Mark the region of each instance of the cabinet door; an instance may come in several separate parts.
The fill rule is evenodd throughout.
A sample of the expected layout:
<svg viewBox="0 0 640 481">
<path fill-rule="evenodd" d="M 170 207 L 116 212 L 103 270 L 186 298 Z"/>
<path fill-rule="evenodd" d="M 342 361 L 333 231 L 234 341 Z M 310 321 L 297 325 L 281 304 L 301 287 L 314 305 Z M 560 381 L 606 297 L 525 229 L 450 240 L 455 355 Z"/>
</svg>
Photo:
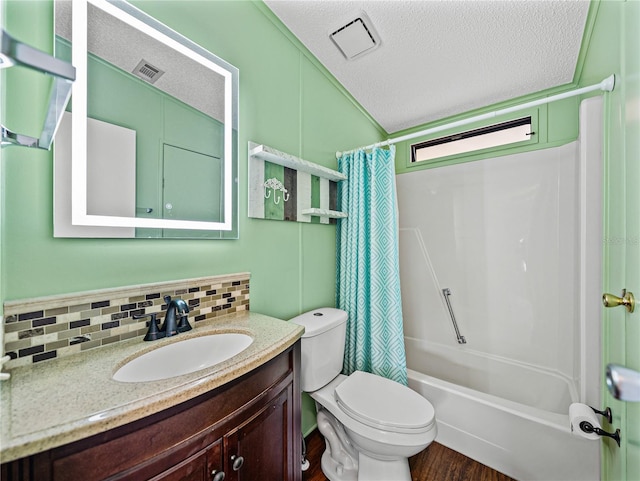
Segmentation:
<svg viewBox="0 0 640 481">
<path fill-rule="evenodd" d="M 208 449 L 207 464 L 205 475 L 203 479 L 206 481 L 215 481 L 227 479 L 225 474 L 221 474 L 224 468 L 223 455 L 222 451 L 223 445 L 223 440 L 220 439 Z"/>
<path fill-rule="evenodd" d="M 221 439 L 208 448 L 199 452 L 177 464 L 172 468 L 152 478 L 148 481 L 212 481 L 214 474 L 222 470 L 222 441 Z M 132 479 L 137 479 L 135 474 Z"/>
<path fill-rule="evenodd" d="M 181 462 L 169 470 L 162 473 L 154 477 L 149 481 L 207 481 L 211 478 L 207 478 L 207 455 L 206 451 L 202 451 L 197 454 Z"/>
<path fill-rule="evenodd" d="M 258 412 L 225 437 L 225 464 L 228 481 L 278 481 L 294 479 L 293 470 L 295 465 L 292 454 L 292 443 L 296 436 L 289 436 L 288 431 L 293 424 L 292 393 L 292 385 L 290 384 Z"/>
</svg>

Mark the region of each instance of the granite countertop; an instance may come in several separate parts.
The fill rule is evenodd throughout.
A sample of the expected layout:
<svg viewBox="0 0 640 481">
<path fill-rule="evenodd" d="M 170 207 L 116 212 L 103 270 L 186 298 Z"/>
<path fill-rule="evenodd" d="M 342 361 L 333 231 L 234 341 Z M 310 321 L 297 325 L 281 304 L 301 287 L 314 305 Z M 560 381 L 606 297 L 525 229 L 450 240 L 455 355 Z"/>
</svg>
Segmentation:
<svg viewBox="0 0 640 481">
<path fill-rule="evenodd" d="M 139 338 L 42 363 L 13 369 L 10 380 L 0 382 L 0 461 L 4 463 L 69 443 L 137 420 L 198 396 L 241 376 L 275 357 L 296 342 L 304 331 L 303 327 L 264 315 L 245 311 L 199 322 L 193 330 L 168 339 L 146 342 Z M 247 349 L 226 361 L 196 372 L 159 381 L 128 383 L 114 381 L 111 376 L 124 362 L 145 352 L 169 343 L 207 334 L 235 332 L 250 334 L 255 339 Z"/>
</svg>

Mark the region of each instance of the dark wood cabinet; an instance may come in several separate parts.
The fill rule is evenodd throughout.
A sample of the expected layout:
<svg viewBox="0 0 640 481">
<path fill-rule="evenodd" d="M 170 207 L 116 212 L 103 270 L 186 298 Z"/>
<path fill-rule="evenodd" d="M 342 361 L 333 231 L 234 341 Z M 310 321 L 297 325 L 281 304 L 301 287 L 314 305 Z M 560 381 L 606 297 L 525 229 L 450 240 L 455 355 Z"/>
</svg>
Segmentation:
<svg viewBox="0 0 640 481">
<path fill-rule="evenodd" d="M 287 438 L 288 425 L 291 418 L 291 394 L 288 388 L 281 392 L 279 396 L 263 407 L 256 415 L 249 419 L 232 432 L 225 436 L 224 444 L 226 456 L 232 462 L 231 471 L 227 465 L 225 470 L 229 475 L 228 479 L 234 481 L 251 481 L 267 479 L 278 480 L 293 479 L 294 471 L 300 468 L 300 458 L 297 466 L 293 463 L 294 459 L 287 459 L 285 446 Z M 242 465 L 237 469 L 233 468 L 234 463 Z"/>
<path fill-rule="evenodd" d="M 198 397 L 139 420 L 80 441 L 2 465 L 1 476 L 2 481 L 97 481 L 101 480 L 156 481 L 301 481 L 301 443 L 299 369 L 300 357 L 300 341 L 265 364 L 239 378 Z"/>
</svg>

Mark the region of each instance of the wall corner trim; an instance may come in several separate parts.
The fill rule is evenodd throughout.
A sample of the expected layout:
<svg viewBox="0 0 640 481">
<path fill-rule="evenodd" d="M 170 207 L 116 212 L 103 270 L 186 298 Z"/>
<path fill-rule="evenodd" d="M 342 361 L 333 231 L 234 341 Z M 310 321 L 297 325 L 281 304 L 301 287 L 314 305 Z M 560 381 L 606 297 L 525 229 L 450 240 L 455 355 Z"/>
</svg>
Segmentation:
<svg viewBox="0 0 640 481">
<path fill-rule="evenodd" d="M 390 135 L 353 96 L 347 90 L 307 48 L 268 7 L 262 0 L 251 0 L 256 7 L 300 52 L 305 57 L 328 79 L 332 85 L 346 97 L 373 125 L 380 132 L 381 138 L 386 138 Z"/>
<path fill-rule="evenodd" d="M 600 0 L 591 0 L 586 20 L 579 53 L 577 58 L 576 67 L 573 78 L 573 84 L 577 86 L 579 85 L 582 78 L 583 69 L 587 54 L 589 50 L 590 44 L 600 5 Z"/>
</svg>

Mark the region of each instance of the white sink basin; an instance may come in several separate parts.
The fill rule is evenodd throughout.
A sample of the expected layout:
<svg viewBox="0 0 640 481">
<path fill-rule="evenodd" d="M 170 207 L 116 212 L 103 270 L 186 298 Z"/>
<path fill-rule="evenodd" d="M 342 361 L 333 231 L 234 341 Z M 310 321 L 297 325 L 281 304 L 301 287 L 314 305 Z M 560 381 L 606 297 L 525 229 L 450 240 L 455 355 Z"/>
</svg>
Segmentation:
<svg viewBox="0 0 640 481">
<path fill-rule="evenodd" d="M 125 382 L 142 382 L 159 380 L 186 374 L 210 367 L 231 358 L 249 347 L 254 340 L 251 336 L 239 333 L 221 333 L 197 337 L 175 342 L 158 348 L 133 359 L 118 369 L 113 376 L 114 380 Z"/>
</svg>

